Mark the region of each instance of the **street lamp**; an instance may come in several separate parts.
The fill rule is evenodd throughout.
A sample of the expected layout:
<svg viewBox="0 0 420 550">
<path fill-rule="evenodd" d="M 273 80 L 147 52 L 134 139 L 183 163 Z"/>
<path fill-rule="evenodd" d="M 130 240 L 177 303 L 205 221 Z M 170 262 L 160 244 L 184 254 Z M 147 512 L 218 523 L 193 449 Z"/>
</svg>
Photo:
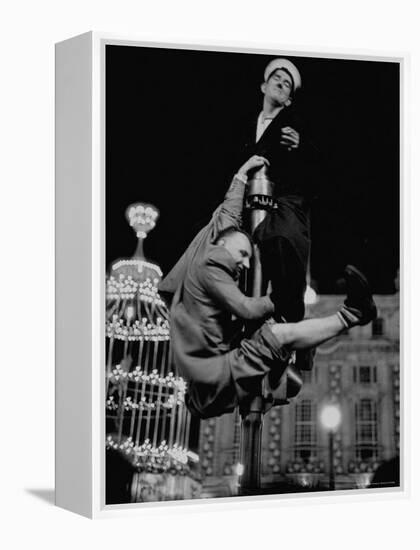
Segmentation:
<svg viewBox="0 0 420 550">
<path fill-rule="evenodd" d="M 241 495 L 258 494 L 260 490 L 262 423 L 266 405 L 264 392 L 261 386 L 261 393 L 253 398 L 249 405 L 241 410 L 241 443 L 240 462 L 242 466 L 240 477 L 240 491 Z M 274 184 L 269 178 L 267 172 L 267 167 L 264 165 L 253 174 L 248 183 L 248 190 L 246 200 L 246 206 L 250 214 L 250 233 L 252 234 L 265 218 L 268 211 L 274 209 L 274 200 L 273 196 Z M 251 283 L 252 281 L 251 294 L 255 297 L 260 297 L 265 293 L 259 247 L 254 244 L 254 257 Z"/>
<path fill-rule="evenodd" d="M 329 447 L 329 486 L 330 490 L 335 490 L 335 482 L 334 459 L 333 452 L 334 434 L 341 423 L 341 419 L 342 417 L 340 407 L 336 404 L 325 404 L 321 410 L 320 419 L 322 426 L 328 431 Z"/>
<path fill-rule="evenodd" d="M 307 282 L 306 291 L 305 289 L 304 297 L 304 301 L 305 305 L 312 305 L 316 303 L 317 303 L 318 299 L 317 295 L 314 289 L 311 287 L 309 282 Z"/>
</svg>

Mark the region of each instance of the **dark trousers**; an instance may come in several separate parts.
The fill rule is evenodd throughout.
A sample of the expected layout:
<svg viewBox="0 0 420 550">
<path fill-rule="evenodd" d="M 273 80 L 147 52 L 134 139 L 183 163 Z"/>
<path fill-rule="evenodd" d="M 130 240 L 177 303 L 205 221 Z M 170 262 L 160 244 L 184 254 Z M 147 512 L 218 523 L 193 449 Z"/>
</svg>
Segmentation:
<svg viewBox="0 0 420 550">
<path fill-rule="evenodd" d="M 290 241 L 281 236 L 262 241 L 259 245 L 261 253 L 261 262 L 265 288 L 267 288 L 269 280 L 271 281 L 272 291 L 271 297 L 275 305 L 275 312 L 274 317 L 277 321 L 281 321 L 282 317 L 288 322 L 296 322 L 302 320 L 305 314 L 304 297 L 306 286 L 306 267 L 305 263 L 299 256 L 295 248 Z"/>
<path fill-rule="evenodd" d="M 273 316 L 276 321 L 297 322 L 303 320 L 305 313 L 304 295 L 306 288 L 307 253 L 298 254 L 296 248 L 285 237 L 274 237 L 260 243 L 261 259 L 265 289 L 271 280 L 272 290 L 271 297 L 275 305 L 275 312 Z M 295 368 L 299 370 L 312 370 L 316 348 L 305 350 L 298 350 L 296 353 Z"/>
</svg>

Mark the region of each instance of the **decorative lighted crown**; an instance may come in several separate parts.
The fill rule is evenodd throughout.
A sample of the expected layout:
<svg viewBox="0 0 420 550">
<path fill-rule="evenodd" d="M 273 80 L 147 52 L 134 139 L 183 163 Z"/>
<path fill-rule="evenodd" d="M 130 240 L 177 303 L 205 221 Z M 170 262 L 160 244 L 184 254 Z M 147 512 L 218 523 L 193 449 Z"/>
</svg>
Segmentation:
<svg viewBox="0 0 420 550">
<path fill-rule="evenodd" d="M 129 206 L 126 211 L 126 217 L 130 225 L 135 231 L 138 238 L 144 239 L 147 235 L 155 226 L 160 212 L 154 207 L 148 204 L 140 203 L 136 203 Z"/>
</svg>

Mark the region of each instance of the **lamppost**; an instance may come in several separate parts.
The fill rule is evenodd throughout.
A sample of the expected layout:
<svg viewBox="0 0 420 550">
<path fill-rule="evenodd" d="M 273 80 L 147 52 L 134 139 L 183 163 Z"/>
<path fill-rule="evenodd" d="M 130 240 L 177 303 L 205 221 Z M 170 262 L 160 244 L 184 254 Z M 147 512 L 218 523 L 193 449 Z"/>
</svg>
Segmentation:
<svg viewBox="0 0 420 550">
<path fill-rule="evenodd" d="M 255 396 L 249 405 L 241 411 L 241 442 L 240 461 L 241 465 L 240 472 L 240 495 L 258 494 L 260 488 L 261 446 L 263 417 L 266 406 L 264 391 L 261 387 L 261 394 Z M 273 192 L 274 184 L 269 178 L 267 172 L 267 167 L 264 165 L 255 172 L 248 183 L 248 190 L 246 200 L 246 207 L 250 215 L 250 233 L 252 234 L 256 228 L 265 218 L 267 214 L 274 206 Z M 264 286 L 259 248 L 254 244 L 254 255 L 250 293 L 255 297 L 263 296 Z"/>
<path fill-rule="evenodd" d="M 323 406 L 321 410 L 320 419 L 321 425 L 328 431 L 329 451 L 329 490 L 335 490 L 335 479 L 334 458 L 333 453 L 334 435 L 341 422 L 342 417 L 339 405 L 334 403 L 330 403 Z"/>
</svg>

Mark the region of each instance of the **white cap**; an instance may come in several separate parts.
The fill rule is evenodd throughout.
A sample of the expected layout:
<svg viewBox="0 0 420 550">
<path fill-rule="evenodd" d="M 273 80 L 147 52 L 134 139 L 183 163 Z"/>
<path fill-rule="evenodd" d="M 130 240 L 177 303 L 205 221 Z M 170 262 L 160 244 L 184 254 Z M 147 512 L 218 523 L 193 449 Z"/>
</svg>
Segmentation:
<svg viewBox="0 0 420 550">
<path fill-rule="evenodd" d="M 264 74 L 264 81 L 266 82 L 272 73 L 276 70 L 280 69 L 284 69 L 289 72 L 293 79 L 294 91 L 295 91 L 301 87 L 301 77 L 299 72 L 296 66 L 290 61 L 286 59 L 282 58 L 276 58 L 269 63 L 265 69 Z"/>
</svg>

